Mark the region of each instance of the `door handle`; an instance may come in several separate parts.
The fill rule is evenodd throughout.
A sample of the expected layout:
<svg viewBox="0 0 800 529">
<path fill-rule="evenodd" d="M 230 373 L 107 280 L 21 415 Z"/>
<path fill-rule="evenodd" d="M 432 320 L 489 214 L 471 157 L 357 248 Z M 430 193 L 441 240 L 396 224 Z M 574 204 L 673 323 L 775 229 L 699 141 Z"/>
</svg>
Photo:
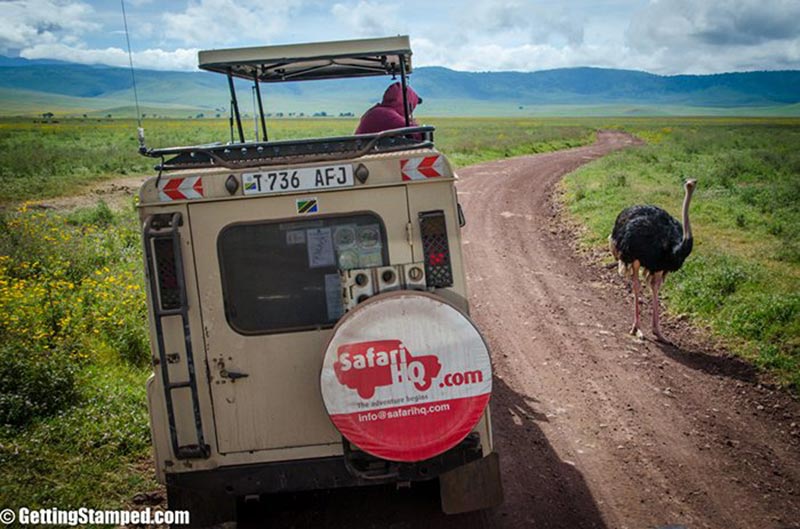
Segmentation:
<svg viewBox="0 0 800 529">
<path fill-rule="evenodd" d="M 239 379 L 248 377 L 250 374 L 246 373 L 222 369 L 220 372 L 220 377 L 227 378 L 233 381 Z"/>
</svg>

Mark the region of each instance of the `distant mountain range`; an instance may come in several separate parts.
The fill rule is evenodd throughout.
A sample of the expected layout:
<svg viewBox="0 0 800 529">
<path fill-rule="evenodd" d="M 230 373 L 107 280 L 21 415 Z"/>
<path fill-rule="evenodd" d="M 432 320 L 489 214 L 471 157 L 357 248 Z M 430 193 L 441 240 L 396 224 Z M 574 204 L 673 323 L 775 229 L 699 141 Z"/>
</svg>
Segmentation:
<svg viewBox="0 0 800 529">
<path fill-rule="evenodd" d="M 582 67 L 530 72 L 462 72 L 440 67 L 419 67 L 414 72 L 410 82 L 425 100 L 417 113 L 421 115 L 506 116 L 557 115 L 800 115 L 800 71 L 768 71 L 699 75 L 661 76 L 639 71 Z M 57 115 L 108 114 L 118 117 L 133 115 L 131 72 L 125 68 L 84 65 L 52 60 L 30 60 L 0 56 L 0 115 L 35 115 L 50 111 Z M 141 105 L 145 114 L 166 116 L 224 116 L 230 104 L 224 76 L 203 72 L 156 71 L 140 69 L 135 72 Z M 360 113 L 379 99 L 389 78 L 372 78 L 261 85 L 267 112 L 298 115 Z M 249 83 L 237 82 L 242 113 L 252 113 L 252 95 Z"/>
</svg>

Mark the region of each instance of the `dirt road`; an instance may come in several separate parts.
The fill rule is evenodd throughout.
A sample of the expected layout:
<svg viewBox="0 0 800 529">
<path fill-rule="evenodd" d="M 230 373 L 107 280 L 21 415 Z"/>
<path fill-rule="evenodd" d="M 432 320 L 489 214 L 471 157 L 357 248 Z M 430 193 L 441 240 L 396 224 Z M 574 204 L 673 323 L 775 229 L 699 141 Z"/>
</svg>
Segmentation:
<svg viewBox="0 0 800 529">
<path fill-rule="evenodd" d="M 487 337 L 492 350 L 496 376 L 492 404 L 496 446 L 501 455 L 506 497 L 504 505 L 488 513 L 450 517 L 439 515 L 433 489 L 423 487 L 412 491 L 377 489 L 286 496 L 255 516 L 273 526 L 316 527 L 376 527 L 619 528 L 640 529 L 667 526 L 725 529 L 779 529 L 800 527 L 800 405 L 784 394 L 759 384 L 751 367 L 711 347 L 681 322 L 668 322 L 664 331 L 677 345 L 666 346 L 628 336 L 631 304 L 625 283 L 612 271 L 579 258 L 554 214 L 551 194 L 560 177 L 589 161 L 634 142 L 622 133 L 602 132 L 594 145 L 560 152 L 483 164 L 460 171 L 459 196 L 466 214 L 465 249 L 473 317 Z"/>
<path fill-rule="evenodd" d="M 552 216 L 551 194 L 560 177 L 585 162 L 631 142 L 624 134 L 606 132 L 591 147 L 482 165 L 463 170 L 458 192 L 469 221 L 465 232 L 470 298 L 477 323 L 484 330 L 492 347 L 497 383 L 493 409 L 497 422 L 497 444 L 503 458 L 507 503 L 492 516 L 497 526 L 580 527 L 641 528 L 672 524 L 694 527 L 750 529 L 800 527 L 800 410 L 793 400 L 754 384 L 755 376 L 748 365 L 707 350 L 691 331 L 670 326 L 667 332 L 677 345 L 665 346 L 627 336 L 632 307 L 624 283 L 604 268 L 587 265 L 574 252 Z"/>
</svg>

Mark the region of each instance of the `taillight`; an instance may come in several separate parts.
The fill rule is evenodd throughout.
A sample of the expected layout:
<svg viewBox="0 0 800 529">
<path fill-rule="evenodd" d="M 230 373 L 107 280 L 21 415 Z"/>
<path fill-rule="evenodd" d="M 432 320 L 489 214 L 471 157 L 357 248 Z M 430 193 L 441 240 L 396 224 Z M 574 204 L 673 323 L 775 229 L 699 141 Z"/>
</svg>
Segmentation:
<svg viewBox="0 0 800 529">
<path fill-rule="evenodd" d="M 424 258 L 427 286 L 439 288 L 452 286 L 453 282 L 449 248 L 444 211 L 438 210 L 437 211 L 423 212 L 419 214 L 420 229 Z"/>
<path fill-rule="evenodd" d="M 168 310 L 181 308 L 180 286 L 178 282 L 178 275 L 174 251 L 173 238 L 156 238 L 153 240 L 159 295 L 162 310 Z"/>
</svg>

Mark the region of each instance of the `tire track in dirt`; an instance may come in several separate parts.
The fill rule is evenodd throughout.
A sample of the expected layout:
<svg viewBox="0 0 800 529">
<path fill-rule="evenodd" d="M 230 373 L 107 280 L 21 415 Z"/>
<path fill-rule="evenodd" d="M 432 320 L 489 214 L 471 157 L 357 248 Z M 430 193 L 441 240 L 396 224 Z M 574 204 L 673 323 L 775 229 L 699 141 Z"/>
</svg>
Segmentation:
<svg viewBox="0 0 800 529">
<path fill-rule="evenodd" d="M 690 330 L 672 326 L 669 331 L 677 346 L 665 346 L 627 336 L 631 305 L 621 281 L 603 269 L 583 263 L 564 236 L 554 216 L 550 197 L 559 178 L 586 162 L 635 143 L 634 139 L 620 132 L 600 132 L 594 145 L 560 152 L 481 164 L 460 171 L 459 197 L 467 216 L 464 247 L 473 316 L 492 347 L 497 381 L 493 405 L 497 448 L 501 454 L 507 503 L 490 514 L 492 527 L 601 527 L 640 528 L 671 524 L 715 528 L 800 528 L 800 450 L 798 446 L 798 404 L 787 396 L 758 384 L 753 370 L 738 360 L 707 350 L 707 345 Z"/>
</svg>

